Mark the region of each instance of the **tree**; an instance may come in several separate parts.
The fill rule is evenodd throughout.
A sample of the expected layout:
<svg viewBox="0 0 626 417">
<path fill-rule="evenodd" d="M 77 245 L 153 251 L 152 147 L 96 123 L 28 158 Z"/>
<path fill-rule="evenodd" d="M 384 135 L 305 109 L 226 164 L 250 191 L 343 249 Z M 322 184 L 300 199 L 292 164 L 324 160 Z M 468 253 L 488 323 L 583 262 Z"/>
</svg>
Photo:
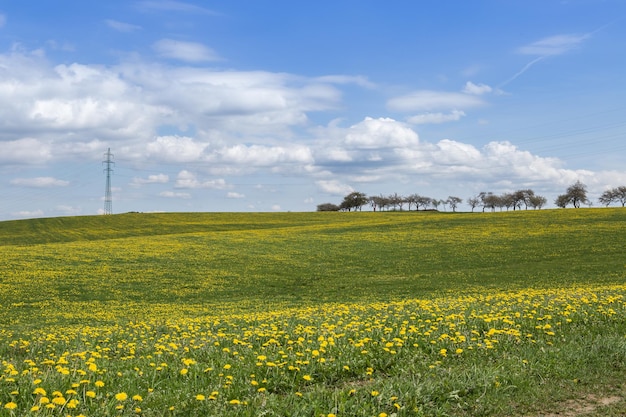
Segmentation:
<svg viewBox="0 0 626 417">
<path fill-rule="evenodd" d="M 534 209 L 541 209 L 546 203 L 547 205 L 547 200 L 544 196 L 533 195 L 529 200 L 529 205 Z"/>
<path fill-rule="evenodd" d="M 480 196 L 474 196 L 476 197 L 472 197 L 468 198 L 467 203 L 470 206 L 472 213 L 476 207 L 480 205 Z"/>
<path fill-rule="evenodd" d="M 324 204 L 320 204 L 317 206 L 317 210 L 318 212 L 335 211 L 339 211 L 340 209 L 340 207 L 338 205 L 330 203 L 322 203 Z"/>
<path fill-rule="evenodd" d="M 456 210 L 456 209 L 461 202 L 462 204 L 462 199 L 458 197 L 453 196 L 449 196 L 447 200 L 454 213 Z"/>
<path fill-rule="evenodd" d="M 344 197 L 344 199 L 340 205 L 340 209 L 348 211 L 355 210 L 361 210 L 362 206 L 366 205 L 368 202 L 367 196 L 363 193 L 355 191 L 351 193 Z"/>
<path fill-rule="evenodd" d="M 562 195 L 559 195 L 555 201 L 555 204 L 559 207 L 565 208 L 568 204 L 572 204 L 576 208 L 580 208 L 581 204 L 589 204 L 590 202 L 587 197 L 587 190 L 585 185 L 582 182 L 578 181 L 576 183 L 567 188 L 566 193 Z"/>
<path fill-rule="evenodd" d="M 614 202 L 619 202 L 623 208 L 626 204 L 626 186 L 620 186 L 606 191 L 601 195 L 599 199 L 600 203 L 604 204 L 607 206 Z"/>
</svg>

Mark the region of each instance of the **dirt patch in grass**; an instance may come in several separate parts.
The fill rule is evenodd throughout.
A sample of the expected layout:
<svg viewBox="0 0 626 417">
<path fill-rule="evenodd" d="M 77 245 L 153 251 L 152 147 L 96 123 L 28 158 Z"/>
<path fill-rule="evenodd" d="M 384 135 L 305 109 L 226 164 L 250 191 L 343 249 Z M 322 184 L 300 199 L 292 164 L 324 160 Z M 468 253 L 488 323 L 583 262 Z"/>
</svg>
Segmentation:
<svg viewBox="0 0 626 417">
<path fill-rule="evenodd" d="M 602 415 L 600 409 L 614 405 L 624 400 L 624 398 L 619 396 L 605 396 L 607 397 L 593 395 L 589 395 L 580 399 L 564 401 L 561 405 L 562 408 L 557 412 L 545 414 L 539 414 L 540 417 L 580 417 L 590 415 Z"/>
</svg>

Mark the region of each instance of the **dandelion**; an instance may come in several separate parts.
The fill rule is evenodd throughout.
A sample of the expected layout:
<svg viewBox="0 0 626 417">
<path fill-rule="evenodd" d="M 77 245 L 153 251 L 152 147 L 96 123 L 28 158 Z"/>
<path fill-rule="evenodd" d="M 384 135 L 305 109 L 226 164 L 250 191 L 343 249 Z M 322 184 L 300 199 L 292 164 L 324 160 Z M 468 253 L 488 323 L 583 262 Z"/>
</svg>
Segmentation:
<svg viewBox="0 0 626 417">
<path fill-rule="evenodd" d="M 121 392 L 116 394 L 115 395 L 115 399 L 120 402 L 123 401 L 127 400 L 128 396 L 127 393 L 123 392 Z"/>
<path fill-rule="evenodd" d="M 85 395 L 90 398 L 96 398 L 96 393 L 93 391 L 90 390 L 85 392 Z"/>
<path fill-rule="evenodd" d="M 302 378 L 306 381 L 311 381 L 312 379 L 313 378 L 309 375 L 304 375 Z"/>
<path fill-rule="evenodd" d="M 205 401 L 206 399 L 205 395 L 199 394 L 195 396 L 195 399 L 198 401 Z"/>
<path fill-rule="evenodd" d="M 99 388 L 101 388 L 105 386 L 104 382 L 100 380 L 96 381 L 94 385 Z"/>
<path fill-rule="evenodd" d="M 374 397 L 378 396 L 380 393 L 378 391 L 374 390 L 372 391 L 371 392 L 371 396 Z"/>
<path fill-rule="evenodd" d="M 17 408 L 19 406 L 16 403 L 11 401 L 12 402 L 8 402 L 10 403 L 5 404 L 4 408 L 9 410 L 13 410 Z"/>
<path fill-rule="evenodd" d="M 35 405 L 31 407 L 30 411 L 33 412 L 39 411 L 40 407 L 37 405 Z"/>
<path fill-rule="evenodd" d="M 40 387 L 36 387 L 32 394 L 45 396 L 46 394 L 46 390 Z"/>
<path fill-rule="evenodd" d="M 141 395 L 140 395 L 137 394 L 132 397 L 133 402 L 134 401 L 139 402 L 143 401 L 143 399 Z"/>
<path fill-rule="evenodd" d="M 66 399 L 65 398 L 61 396 L 57 396 L 52 399 L 52 403 L 56 405 L 63 405 L 66 403 Z"/>
<path fill-rule="evenodd" d="M 237 399 L 233 399 L 229 401 L 229 404 L 233 405 L 237 405 L 241 404 L 241 401 Z"/>
</svg>

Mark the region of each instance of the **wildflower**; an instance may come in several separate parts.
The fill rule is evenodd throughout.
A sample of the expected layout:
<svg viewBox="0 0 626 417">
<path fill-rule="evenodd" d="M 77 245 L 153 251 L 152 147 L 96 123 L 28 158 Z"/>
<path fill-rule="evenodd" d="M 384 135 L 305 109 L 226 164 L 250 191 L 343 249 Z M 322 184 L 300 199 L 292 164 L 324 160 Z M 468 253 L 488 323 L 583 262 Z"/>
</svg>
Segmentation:
<svg viewBox="0 0 626 417">
<path fill-rule="evenodd" d="M 31 407 L 30 411 L 33 412 L 39 411 L 40 407 L 37 405 L 35 405 Z"/>
<path fill-rule="evenodd" d="M 140 414 L 142 411 L 143 410 L 139 407 L 135 407 L 134 410 L 134 411 L 136 414 Z"/>
<path fill-rule="evenodd" d="M 237 399 L 233 399 L 229 401 L 229 404 L 233 405 L 237 405 L 241 404 L 241 401 Z"/>
<path fill-rule="evenodd" d="M 99 388 L 104 387 L 105 385 L 103 381 L 99 380 L 95 382 L 95 386 Z"/>
<path fill-rule="evenodd" d="M 69 400 L 66 406 L 69 409 L 74 409 L 78 407 L 79 401 L 76 399 L 73 399 Z"/>
<path fill-rule="evenodd" d="M 115 394 L 115 399 L 118 401 L 123 401 L 127 400 L 128 396 L 125 392 L 122 392 Z"/>
<path fill-rule="evenodd" d="M 11 410 L 13 410 L 17 408 L 17 404 L 16 403 L 11 401 L 12 402 L 8 402 L 10 403 L 5 404 L 4 408 Z"/>
<path fill-rule="evenodd" d="M 371 392 L 371 396 L 374 397 L 379 395 L 380 393 L 378 391 L 374 390 L 372 391 Z"/>
<path fill-rule="evenodd" d="M 133 396 L 132 399 L 134 401 L 140 402 L 144 400 L 143 399 L 141 395 L 136 394 L 136 395 Z"/>
<path fill-rule="evenodd" d="M 46 390 L 40 387 L 36 387 L 32 394 L 45 396 L 46 394 Z"/>
<path fill-rule="evenodd" d="M 200 394 L 199 394 L 195 396 L 195 399 L 198 401 L 205 401 L 206 397 L 204 395 Z"/>
<path fill-rule="evenodd" d="M 58 396 L 52 399 L 52 403 L 58 405 L 63 405 L 66 403 L 66 399 L 65 398 L 61 396 Z"/>
<path fill-rule="evenodd" d="M 86 391 L 85 395 L 90 398 L 96 398 L 96 394 L 95 392 L 90 390 L 91 391 Z"/>
<path fill-rule="evenodd" d="M 187 374 L 189 370 L 186 368 L 184 368 L 180 370 L 180 375 L 184 375 L 183 376 Z"/>
</svg>

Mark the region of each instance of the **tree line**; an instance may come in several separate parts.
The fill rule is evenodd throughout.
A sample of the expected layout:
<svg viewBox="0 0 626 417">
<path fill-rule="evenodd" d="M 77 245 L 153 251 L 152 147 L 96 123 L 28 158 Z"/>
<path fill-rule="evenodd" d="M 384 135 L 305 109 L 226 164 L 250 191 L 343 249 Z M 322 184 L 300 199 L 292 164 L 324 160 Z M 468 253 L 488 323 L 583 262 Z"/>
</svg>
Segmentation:
<svg viewBox="0 0 626 417">
<path fill-rule="evenodd" d="M 460 197 L 450 196 L 446 199 L 437 199 L 415 194 L 401 196 L 396 193 L 389 195 L 368 196 L 363 192 L 354 191 L 345 196 L 340 204 L 326 203 L 317 205 L 317 211 L 361 211 L 364 206 L 370 206 L 373 211 L 403 211 L 406 206 L 407 211 L 416 210 L 438 210 L 440 206 L 445 210 L 447 206 L 454 212 L 463 201 Z M 547 198 L 536 194 L 532 189 L 524 189 L 498 195 L 491 192 L 482 192 L 466 200 L 473 213 L 476 208 L 493 211 L 501 210 L 542 209 L 547 203 Z M 583 204 L 592 205 L 587 196 L 587 188 L 582 182 L 578 181 L 567 188 L 565 193 L 558 196 L 554 202 L 557 207 L 564 208 L 570 205 L 578 209 Z M 626 186 L 619 186 L 605 191 L 599 198 L 600 203 L 607 206 L 614 203 L 620 203 L 623 208 L 626 204 Z"/>
</svg>

